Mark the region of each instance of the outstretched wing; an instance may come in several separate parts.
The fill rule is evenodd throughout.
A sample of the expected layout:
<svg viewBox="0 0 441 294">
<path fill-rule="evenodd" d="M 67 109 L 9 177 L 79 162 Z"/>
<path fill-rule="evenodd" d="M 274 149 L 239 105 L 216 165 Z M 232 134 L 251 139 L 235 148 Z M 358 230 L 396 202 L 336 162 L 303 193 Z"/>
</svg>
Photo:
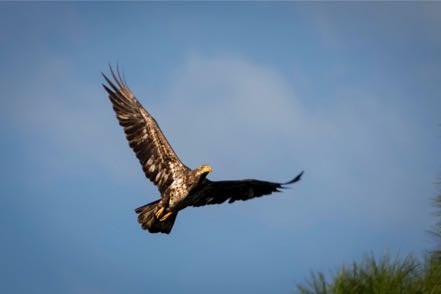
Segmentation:
<svg viewBox="0 0 441 294">
<path fill-rule="evenodd" d="M 208 179 L 199 196 L 191 205 L 196 207 L 213 204 L 220 204 L 228 200 L 228 203 L 232 203 L 238 200 L 242 200 L 243 201 L 270 194 L 274 192 L 279 192 L 288 185 L 300 181 L 303 171 L 289 182 L 283 183 L 279 183 L 263 181 L 251 179 L 247 180 L 227 181 L 209 181 Z"/>
<path fill-rule="evenodd" d="M 158 188 L 161 193 L 165 191 L 170 184 L 175 180 L 182 177 L 185 172 L 189 170 L 179 159 L 160 129 L 156 121 L 143 107 L 132 93 L 121 76 L 119 72 L 115 73 L 110 66 L 110 70 L 114 81 L 103 75 L 108 85 L 102 85 L 108 94 L 119 123 L 124 129 L 128 141 L 130 146 L 136 154 L 145 174 Z"/>
</svg>

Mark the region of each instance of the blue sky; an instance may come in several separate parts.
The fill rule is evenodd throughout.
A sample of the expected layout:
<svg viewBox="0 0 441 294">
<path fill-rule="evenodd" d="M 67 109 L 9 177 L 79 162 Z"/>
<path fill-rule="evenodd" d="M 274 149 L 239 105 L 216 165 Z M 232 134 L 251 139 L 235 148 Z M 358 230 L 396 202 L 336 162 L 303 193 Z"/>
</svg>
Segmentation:
<svg viewBox="0 0 441 294">
<path fill-rule="evenodd" d="M 0 293 L 289 293 L 315 269 L 331 275 L 339 265 L 361 259 L 365 254 L 419 254 L 435 245 L 427 232 L 435 221 L 430 200 L 437 194 L 436 180 L 440 178 L 441 40 L 441 3 L 228 3 L 0 3 L 0 97 L 1 179 L 0 229 L 3 237 L 0 247 Z M 188 209 L 180 213 L 171 235 L 153 235 L 140 230 L 133 209 L 159 197 L 156 188 L 146 180 L 119 127 L 100 83 L 109 63 L 119 63 L 134 93 L 156 118 L 183 162 L 192 167 L 208 162 L 214 169 L 210 179 L 254 178 L 285 181 L 304 169 L 304 179 L 282 194 L 237 204 Z"/>
</svg>

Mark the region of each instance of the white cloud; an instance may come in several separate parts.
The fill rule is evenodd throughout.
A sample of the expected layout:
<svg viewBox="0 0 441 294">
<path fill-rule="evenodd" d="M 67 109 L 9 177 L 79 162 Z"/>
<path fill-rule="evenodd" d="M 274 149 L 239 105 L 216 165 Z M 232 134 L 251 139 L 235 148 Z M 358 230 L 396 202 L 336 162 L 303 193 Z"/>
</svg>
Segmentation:
<svg viewBox="0 0 441 294">
<path fill-rule="evenodd" d="M 194 149 L 194 142 L 203 134 L 204 142 L 197 142 L 201 152 L 214 148 L 216 153 L 223 153 L 232 156 L 245 156 L 249 152 L 256 152 L 255 156 L 270 149 L 274 150 L 274 144 L 279 144 L 286 140 L 286 136 L 290 136 L 292 142 L 298 138 L 310 136 L 328 127 L 318 126 L 316 121 L 306 116 L 298 100 L 289 86 L 277 72 L 240 59 L 223 57 L 217 58 L 207 58 L 192 56 L 175 73 L 169 92 L 165 94 L 167 103 L 163 104 L 161 108 L 161 124 L 178 138 L 178 143 L 186 144 L 184 149 Z M 176 121 L 186 123 L 177 125 Z"/>
</svg>

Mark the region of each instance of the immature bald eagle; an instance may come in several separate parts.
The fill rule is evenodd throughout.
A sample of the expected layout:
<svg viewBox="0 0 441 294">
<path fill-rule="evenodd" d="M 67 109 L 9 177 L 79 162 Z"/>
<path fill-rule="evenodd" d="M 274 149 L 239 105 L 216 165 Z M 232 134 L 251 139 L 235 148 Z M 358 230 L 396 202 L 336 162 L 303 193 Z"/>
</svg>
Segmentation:
<svg viewBox="0 0 441 294">
<path fill-rule="evenodd" d="M 118 70 L 116 74 L 110 67 L 113 82 L 103 74 L 104 78 L 109 85 L 102 85 L 107 92 L 120 125 L 123 127 L 130 146 L 134 151 L 141 164 L 146 177 L 156 185 L 161 195 L 160 199 L 138 208 L 134 210 L 138 215 L 138 221 L 144 229 L 152 233 L 170 233 L 178 212 L 186 207 L 191 206 L 195 207 L 212 204 L 219 204 L 227 201 L 231 203 L 237 200 L 246 200 L 277 192 L 286 185 L 294 183 L 301 180 L 302 172 L 289 182 L 281 183 L 262 181 L 251 179 L 231 181 L 210 181 L 206 177 L 212 170 L 209 165 L 203 165 L 193 170 L 184 165 L 177 156 L 159 127 L 156 121 L 143 107 L 132 93 Z"/>
</svg>

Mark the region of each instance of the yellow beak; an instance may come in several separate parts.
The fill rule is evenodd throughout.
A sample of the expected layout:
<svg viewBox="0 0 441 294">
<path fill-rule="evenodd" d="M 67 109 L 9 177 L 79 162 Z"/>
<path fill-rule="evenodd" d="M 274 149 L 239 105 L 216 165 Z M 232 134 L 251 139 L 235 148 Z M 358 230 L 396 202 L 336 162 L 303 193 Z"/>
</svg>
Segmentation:
<svg viewBox="0 0 441 294">
<path fill-rule="evenodd" d="M 207 165 L 203 166 L 201 170 L 200 169 L 201 174 L 206 173 L 210 173 L 212 170 L 211 166 Z"/>
</svg>

